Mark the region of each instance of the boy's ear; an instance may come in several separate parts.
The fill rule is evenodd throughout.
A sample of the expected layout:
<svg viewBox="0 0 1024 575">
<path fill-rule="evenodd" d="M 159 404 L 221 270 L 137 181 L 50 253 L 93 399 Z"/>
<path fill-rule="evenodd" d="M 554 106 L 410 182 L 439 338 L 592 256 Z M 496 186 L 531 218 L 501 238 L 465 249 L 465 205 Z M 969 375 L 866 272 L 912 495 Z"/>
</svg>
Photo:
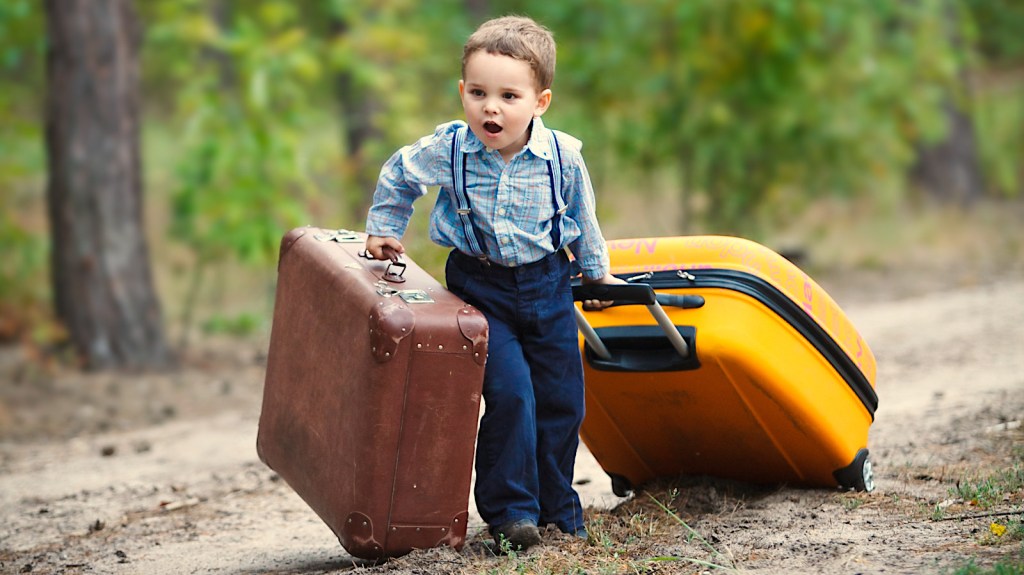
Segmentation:
<svg viewBox="0 0 1024 575">
<path fill-rule="evenodd" d="M 539 117 L 544 114 L 550 105 L 552 97 L 552 91 L 549 89 L 545 89 L 539 94 L 537 103 L 534 114 L 534 117 Z"/>
<path fill-rule="evenodd" d="M 460 97 L 460 98 L 464 96 L 464 93 L 465 83 L 463 79 L 460 79 L 458 83 L 458 90 Z"/>
</svg>

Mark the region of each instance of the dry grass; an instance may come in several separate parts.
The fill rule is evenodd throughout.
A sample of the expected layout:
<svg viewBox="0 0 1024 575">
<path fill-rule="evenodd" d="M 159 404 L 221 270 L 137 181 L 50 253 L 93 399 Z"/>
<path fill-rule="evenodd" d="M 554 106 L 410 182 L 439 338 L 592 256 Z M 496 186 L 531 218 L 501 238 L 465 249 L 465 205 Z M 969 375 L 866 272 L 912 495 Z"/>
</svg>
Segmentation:
<svg viewBox="0 0 1024 575">
<path fill-rule="evenodd" d="M 367 573 L 491 574 L 496 575 L 627 574 L 812 573 L 819 561 L 833 561 L 836 554 L 858 555 L 857 546 L 873 547 L 884 537 L 894 573 L 911 566 L 916 573 L 1017 573 L 1024 568 L 1023 489 L 1017 480 L 1008 484 L 1002 462 L 1015 461 L 1011 469 L 1019 470 L 1024 457 L 1024 434 L 1018 432 L 991 438 L 974 450 L 970 470 L 952 474 L 936 486 L 933 476 L 939 469 L 920 469 L 911 477 L 903 477 L 902 484 L 932 485 L 932 493 L 843 493 L 826 490 L 795 490 L 780 486 L 760 486 L 708 478 L 680 478 L 658 481 L 611 511 L 587 510 L 586 524 L 591 538 L 585 542 L 566 536 L 551 528 L 544 535 L 544 543 L 526 552 L 500 552 L 483 533 L 477 535 L 460 554 L 446 548 L 423 551 L 367 569 Z M 957 493 L 990 488 L 999 486 L 998 503 L 985 508 Z M 923 552 L 945 552 L 962 559 L 941 565 L 921 556 Z M 969 553 L 962 539 L 973 539 L 976 545 Z M 1004 571 L 976 569 L 978 564 L 985 564 Z M 835 524 L 851 526 L 835 531 Z"/>
<path fill-rule="evenodd" d="M 543 544 L 524 552 L 498 549 L 484 533 L 478 534 L 461 554 L 438 549 L 415 553 L 377 568 L 384 572 L 390 571 L 413 572 L 429 563 L 429 573 L 474 574 L 534 574 L 539 575 L 596 574 L 704 573 L 710 571 L 722 573 L 739 573 L 732 556 L 713 535 L 690 526 L 690 522 L 697 521 L 711 525 L 717 517 L 743 505 L 746 498 L 759 493 L 757 488 L 721 481 L 676 479 L 649 486 L 647 490 L 612 510 L 604 511 L 587 510 L 586 523 L 590 537 L 586 542 L 562 534 L 552 527 L 545 531 Z"/>
</svg>

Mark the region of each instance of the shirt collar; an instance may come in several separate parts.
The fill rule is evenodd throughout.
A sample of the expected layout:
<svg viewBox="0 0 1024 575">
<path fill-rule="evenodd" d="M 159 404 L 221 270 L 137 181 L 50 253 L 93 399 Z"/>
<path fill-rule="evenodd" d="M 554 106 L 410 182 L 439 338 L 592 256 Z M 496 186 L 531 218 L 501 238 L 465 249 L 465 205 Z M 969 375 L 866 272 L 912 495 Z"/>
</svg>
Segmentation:
<svg viewBox="0 0 1024 575">
<path fill-rule="evenodd" d="M 530 140 L 528 142 L 526 148 L 530 150 L 535 155 L 545 160 L 552 160 L 552 154 L 549 131 L 544 125 L 540 117 L 536 117 L 533 121 Z"/>
<path fill-rule="evenodd" d="M 546 160 L 552 159 L 552 153 L 550 142 L 549 130 L 545 127 L 540 117 L 536 117 L 532 121 L 531 136 L 525 148 L 540 158 Z M 461 147 L 462 153 L 474 153 L 483 150 L 485 147 L 483 143 L 475 134 L 472 130 L 467 130 L 467 135 Z"/>
</svg>

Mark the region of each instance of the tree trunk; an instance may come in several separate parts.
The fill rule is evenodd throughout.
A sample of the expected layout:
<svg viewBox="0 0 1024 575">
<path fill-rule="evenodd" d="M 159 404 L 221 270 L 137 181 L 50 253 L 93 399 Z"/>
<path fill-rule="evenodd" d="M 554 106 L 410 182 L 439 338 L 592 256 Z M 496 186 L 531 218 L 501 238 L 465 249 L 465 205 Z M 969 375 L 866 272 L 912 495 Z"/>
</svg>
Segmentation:
<svg viewBox="0 0 1024 575">
<path fill-rule="evenodd" d="M 204 44 L 202 48 L 202 56 L 211 61 L 217 70 L 221 90 L 236 95 L 239 82 L 238 73 L 231 56 L 221 48 Z M 232 9 L 234 4 L 229 0 L 210 0 L 207 8 L 211 19 L 220 35 L 231 32 L 233 15 Z"/>
<path fill-rule="evenodd" d="M 464 0 L 464 6 L 471 19 L 471 24 L 474 28 L 484 22 L 490 13 L 491 6 L 489 0 Z"/>
<path fill-rule="evenodd" d="M 379 109 L 377 98 L 367 86 L 360 85 L 350 70 L 341 70 L 334 75 L 334 88 L 340 112 L 344 146 L 347 159 L 347 171 L 357 192 L 348 197 L 348 209 L 353 220 L 358 222 L 364 220 L 371 202 L 380 168 L 379 164 L 370 162 L 367 156 L 366 143 L 381 137 L 381 132 L 373 120 Z M 331 21 L 331 32 L 333 36 L 340 37 L 349 33 L 350 24 L 339 16 Z"/>
<path fill-rule="evenodd" d="M 911 171 L 911 176 L 916 183 L 924 188 L 928 194 L 941 201 L 966 206 L 980 198 L 984 190 L 984 185 L 972 119 L 961 104 L 970 100 L 973 96 L 967 72 L 962 67 L 958 73 L 963 95 L 961 102 L 956 101 L 956 94 L 947 92 L 944 108 L 948 130 L 946 137 L 943 141 L 927 146 L 919 147 L 917 160 Z M 954 1 L 945 0 L 945 14 L 951 42 L 958 52 L 964 52 L 965 41 L 961 34 Z"/>
<path fill-rule="evenodd" d="M 46 142 L 49 161 L 47 195 L 52 244 L 51 265 L 56 314 L 64 324 L 87 369 L 164 367 L 170 362 L 160 307 L 153 284 L 143 223 L 139 130 L 139 66 L 140 26 L 131 0 L 45 0 L 48 32 L 46 126 Z"/>
<path fill-rule="evenodd" d="M 916 163 L 912 170 L 912 177 L 931 196 L 944 202 L 968 205 L 981 197 L 984 189 L 973 125 L 970 117 L 951 103 L 946 103 L 946 113 L 949 130 L 945 140 L 934 145 L 920 149 Z"/>
</svg>

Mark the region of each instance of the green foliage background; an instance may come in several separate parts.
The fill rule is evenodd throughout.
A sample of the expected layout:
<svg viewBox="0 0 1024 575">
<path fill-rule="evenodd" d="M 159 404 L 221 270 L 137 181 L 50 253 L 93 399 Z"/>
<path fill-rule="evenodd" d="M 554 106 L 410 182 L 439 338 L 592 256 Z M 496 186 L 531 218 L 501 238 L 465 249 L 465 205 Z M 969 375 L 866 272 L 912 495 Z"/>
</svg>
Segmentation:
<svg viewBox="0 0 1024 575">
<path fill-rule="evenodd" d="M 147 0 L 136 4 L 144 25 L 143 84 L 146 142 L 147 197 L 152 210 L 165 215 L 157 238 L 187 252 L 196 287 L 203 268 L 240 261 L 265 267 L 275 259 L 279 237 L 290 227 L 307 223 L 360 229 L 377 169 L 393 150 L 461 114 L 456 91 L 462 42 L 484 17 L 510 13 L 529 14 L 552 29 L 560 46 L 554 101 L 546 122 L 580 137 L 600 194 L 607 188 L 648 202 L 654 189 L 667 187 L 686 206 L 677 233 L 709 232 L 753 235 L 793 217 L 818 198 L 835 195 L 875 202 L 899 202 L 914 193 L 907 176 L 920 147 L 943 139 L 947 130 L 942 104 L 949 99 L 968 111 L 973 121 L 989 196 L 1019 196 L 1024 183 L 1021 166 L 1024 131 L 1024 5 L 1014 0 L 831 1 L 807 0 L 558 0 L 442 0 L 427 2 L 412 0 Z M 6 0 L 0 4 L 0 214 L 0 308 L 46 308 L 45 156 L 42 145 L 46 34 L 41 1 Z M 356 149 L 351 149 L 357 123 L 367 130 Z M 640 220 L 633 235 L 647 235 Z"/>
</svg>

